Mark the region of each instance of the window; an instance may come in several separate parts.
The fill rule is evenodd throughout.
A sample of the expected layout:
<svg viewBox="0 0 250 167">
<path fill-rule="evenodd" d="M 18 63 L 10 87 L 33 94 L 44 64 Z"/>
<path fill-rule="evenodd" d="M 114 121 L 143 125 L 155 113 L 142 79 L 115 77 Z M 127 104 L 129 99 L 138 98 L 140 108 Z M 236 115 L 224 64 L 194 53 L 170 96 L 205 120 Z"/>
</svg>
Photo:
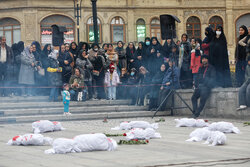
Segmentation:
<svg viewBox="0 0 250 167">
<path fill-rule="evenodd" d="M 186 25 L 186 30 L 189 37 L 190 38 L 194 37 L 195 38 L 201 38 L 201 26 L 200 19 L 198 17 L 192 16 L 188 18 Z"/>
<path fill-rule="evenodd" d="M 20 23 L 16 20 L 12 18 L 5 18 L 0 20 L 0 36 L 5 36 L 6 38 L 6 43 L 9 47 L 10 46 L 14 43 L 18 43 L 21 39 L 21 27 Z"/>
<path fill-rule="evenodd" d="M 210 17 L 209 24 L 210 25 L 212 29 L 216 30 L 217 25 L 218 26 L 222 26 L 223 28 L 223 21 L 221 17 L 217 16 L 213 16 L 211 19 Z"/>
<path fill-rule="evenodd" d="M 87 24 L 87 31 L 88 43 L 93 43 L 94 41 L 94 30 L 93 21 L 93 17 L 92 17 L 88 19 Z M 102 41 L 102 34 L 101 23 L 99 19 L 100 18 L 97 18 L 98 36 L 98 42 L 101 43 Z"/>
<path fill-rule="evenodd" d="M 75 25 L 73 21 L 68 17 L 60 15 L 53 15 L 47 17 L 41 21 L 41 43 L 44 47 L 45 44 L 52 44 L 52 30 L 51 26 L 55 24 L 59 26 L 64 26 L 67 28 L 67 32 L 64 33 L 64 43 L 70 43 L 74 41 L 75 27 L 74 27 Z"/>
<path fill-rule="evenodd" d="M 158 40 L 161 41 L 161 33 L 160 26 L 160 22 L 159 18 L 154 18 L 151 20 L 150 29 L 150 33 L 151 31 L 150 35 L 151 39 L 153 37 L 157 37 Z"/>
<path fill-rule="evenodd" d="M 115 42 L 121 41 L 126 42 L 125 39 L 125 26 L 124 21 L 121 17 L 117 16 L 118 17 L 114 17 L 111 21 L 111 39 L 112 43 L 117 43 Z"/>
<path fill-rule="evenodd" d="M 138 19 L 136 23 L 137 38 L 137 41 L 140 42 L 145 40 L 146 34 L 146 30 L 145 21 L 142 19 Z"/>
</svg>

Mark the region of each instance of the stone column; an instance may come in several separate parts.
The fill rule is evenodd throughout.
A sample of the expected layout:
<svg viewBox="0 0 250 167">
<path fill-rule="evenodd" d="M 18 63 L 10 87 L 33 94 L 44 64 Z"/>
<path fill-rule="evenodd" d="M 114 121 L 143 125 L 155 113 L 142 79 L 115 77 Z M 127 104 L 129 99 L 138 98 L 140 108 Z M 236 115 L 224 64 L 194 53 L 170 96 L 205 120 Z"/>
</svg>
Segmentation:
<svg viewBox="0 0 250 167">
<path fill-rule="evenodd" d="M 34 41 L 42 42 L 41 41 L 39 38 L 41 36 L 39 35 L 40 31 L 38 26 L 37 17 L 37 10 L 26 10 L 23 12 L 24 18 L 24 26 L 22 26 L 22 28 L 24 27 L 25 31 L 25 35 L 22 39 L 24 40 L 25 44 L 25 45 L 29 45 Z"/>
<path fill-rule="evenodd" d="M 127 26 L 126 24 L 127 29 L 126 34 L 127 32 L 126 37 L 126 43 L 136 41 L 135 28 L 136 30 L 135 26 L 134 15 L 134 11 L 132 10 L 128 10 L 127 17 L 128 18 L 127 21 Z"/>
<path fill-rule="evenodd" d="M 185 26 L 186 25 L 184 15 L 184 11 L 182 10 L 177 10 L 177 17 L 180 19 L 181 23 L 177 23 L 176 21 L 176 31 L 177 39 L 180 40 L 181 40 L 181 35 L 186 32 L 185 29 L 186 29 Z"/>
<path fill-rule="evenodd" d="M 228 48 L 230 55 L 229 59 L 232 60 L 234 59 L 234 50 L 233 46 L 234 42 L 235 28 L 233 20 L 233 9 L 232 11 L 233 4 L 232 0 L 227 0 L 226 3 L 226 25 L 224 29 L 226 37 L 227 37 Z"/>
</svg>

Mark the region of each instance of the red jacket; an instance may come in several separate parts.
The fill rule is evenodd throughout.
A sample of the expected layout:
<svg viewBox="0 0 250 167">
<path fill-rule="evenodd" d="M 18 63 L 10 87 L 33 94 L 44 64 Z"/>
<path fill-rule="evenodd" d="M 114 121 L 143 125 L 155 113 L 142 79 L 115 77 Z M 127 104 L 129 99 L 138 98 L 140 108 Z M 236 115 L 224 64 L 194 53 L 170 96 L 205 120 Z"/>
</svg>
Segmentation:
<svg viewBox="0 0 250 167">
<path fill-rule="evenodd" d="M 204 54 L 209 56 L 209 43 L 202 43 L 201 47 L 202 47 Z"/>
<path fill-rule="evenodd" d="M 201 56 L 195 56 L 195 50 L 192 50 L 191 55 L 191 63 L 190 67 L 192 71 L 193 74 L 198 73 L 200 67 L 202 66 L 201 61 Z"/>
</svg>

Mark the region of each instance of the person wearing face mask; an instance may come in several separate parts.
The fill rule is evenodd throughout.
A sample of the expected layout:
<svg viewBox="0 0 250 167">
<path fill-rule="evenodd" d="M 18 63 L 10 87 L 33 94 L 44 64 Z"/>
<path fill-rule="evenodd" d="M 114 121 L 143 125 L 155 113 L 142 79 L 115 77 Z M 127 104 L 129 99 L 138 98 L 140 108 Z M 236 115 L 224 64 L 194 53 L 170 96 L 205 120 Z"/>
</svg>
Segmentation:
<svg viewBox="0 0 250 167">
<path fill-rule="evenodd" d="M 211 92 L 211 89 L 214 87 L 215 83 L 216 76 L 216 72 L 213 66 L 208 63 L 208 55 L 204 55 L 201 57 L 202 65 L 199 69 L 199 71 L 196 78 L 195 77 L 194 86 L 195 89 L 191 99 L 193 107 L 193 116 L 191 116 L 195 118 L 199 117 L 200 114 L 203 109 L 208 98 Z M 198 107 L 198 99 L 200 99 L 200 103 Z"/>
<path fill-rule="evenodd" d="M 217 82 L 216 86 L 219 87 L 227 88 L 228 87 L 232 87 L 231 74 L 230 75 L 229 61 L 227 45 L 227 42 L 222 26 L 218 26 L 216 29 L 216 34 L 214 38 L 212 40 L 210 44 L 209 57 L 209 63 L 214 66 L 214 67 L 216 71 L 216 82 Z"/>
<path fill-rule="evenodd" d="M 99 45 L 95 43 L 93 43 L 90 50 L 89 51 L 89 57 L 88 57 L 91 62 L 94 61 L 95 56 L 97 53 L 99 49 Z"/>
<path fill-rule="evenodd" d="M 248 35 L 248 31 L 246 26 L 242 25 L 239 29 L 239 33 L 240 35 L 237 40 L 238 41 L 236 47 L 235 53 L 236 67 L 236 74 L 237 86 L 240 87 L 244 82 L 245 69 L 247 64 L 246 57 L 246 48 L 245 46 L 241 46 L 238 42 L 242 39 L 246 37 Z"/>
<path fill-rule="evenodd" d="M 210 43 L 213 38 L 215 34 L 212 28 L 211 27 L 207 27 L 205 30 L 205 34 L 206 36 L 202 42 L 202 45 L 201 46 L 204 53 L 205 54 L 209 56 L 209 49 Z"/>
<path fill-rule="evenodd" d="M 142 54 L 144 55 L 143 62 L 142 66 L 143 66 L 148 69 L 148 62 L 149 64 L 148 60 L 149 60 L 147 56 L 147 49 L 149 48 L 150 44 L 150 39 L 151 38 L 147 37 L 146 36 L 145 41 L 143 44 L 143 49 Z"/>
<path fill-rule="evenodd" d="M 198 71 L 201 65 L 201 59 L 202 51 L 200 49 L 200 45 L 198 42 L 195 47 L 191 52 L 191 63 L 190 67 L 192 70 L 193 78 L 193 82 L 194 82 L 197 76 Z"/>
</svg>

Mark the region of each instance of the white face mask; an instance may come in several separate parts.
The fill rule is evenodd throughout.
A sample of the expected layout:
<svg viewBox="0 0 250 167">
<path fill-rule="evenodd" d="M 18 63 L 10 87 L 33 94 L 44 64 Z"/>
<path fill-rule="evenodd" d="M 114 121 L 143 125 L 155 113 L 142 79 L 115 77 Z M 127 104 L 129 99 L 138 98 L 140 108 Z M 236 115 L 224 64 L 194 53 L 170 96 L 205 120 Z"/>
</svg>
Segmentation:
<svg viewBox="0 0 250 167">
<path fill-rule="evenodd" d="M 221 31 L 216 31 L 216 35 L 219 35 L 217 36 L 221 35 Z"/>
</svg>

